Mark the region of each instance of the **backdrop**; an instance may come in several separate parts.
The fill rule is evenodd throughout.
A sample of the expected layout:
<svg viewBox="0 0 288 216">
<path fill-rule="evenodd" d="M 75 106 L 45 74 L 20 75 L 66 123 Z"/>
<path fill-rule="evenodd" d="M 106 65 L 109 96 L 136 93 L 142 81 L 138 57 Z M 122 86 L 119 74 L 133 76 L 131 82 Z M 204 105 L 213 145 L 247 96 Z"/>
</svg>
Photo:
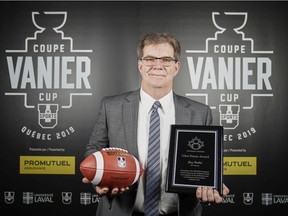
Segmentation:
<svg viewBox="0 0 288 216">
<path fill-rule="evenodd" d="M 189 98 L 208 104 L 213 112 L 213 124 L 224 126 L 224 181 L 230 188 L 230 194 L 223 199 L 223 203 L 206 208 L 203 215 L 242 215 L 248 213 L 256 215 L 278 215 L 287 208 L 288 197 L 286 168 L 287 162 L 287 89 L 288 75 L 287 71 L 288 6 L 287 2 L 227 2 L 92 2 L 35 2 L 31 2 L 1 2 L 0 25 L 0 74 L 1 150 L 0 161 L 2 173 L 0 183 L 1 195 L 1 209 L 14 213 L 20 212 L 31 215 L 76 215 L 81 212 L 86 215 L 94 215 L 100 198 L 95 193 L 91 185 L 82 184 L 79 168 L 88 139 L 95 123 L 102 97 L 139 88 L 140 77 L 137 68 L 136 43 L 143 34 L 154 31 L 171 33 L 179 39 L 182 45 L 181 70 L 175 81 L 175 92 Z"/>
</svg>

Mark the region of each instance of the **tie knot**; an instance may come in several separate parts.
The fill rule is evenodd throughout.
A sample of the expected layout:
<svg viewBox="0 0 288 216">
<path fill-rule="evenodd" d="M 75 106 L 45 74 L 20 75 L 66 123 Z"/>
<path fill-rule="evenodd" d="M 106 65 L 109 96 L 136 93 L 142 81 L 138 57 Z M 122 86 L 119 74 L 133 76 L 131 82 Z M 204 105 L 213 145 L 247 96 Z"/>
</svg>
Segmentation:
<svg viewBox="0 0 288 216">
<path fill-rule="evenodd" d="M 161 105 L 159 101 L 155 101 L 152 107 L 152 110 L 157 110 L 160 106 L 161 108 Z"/>
</svg>

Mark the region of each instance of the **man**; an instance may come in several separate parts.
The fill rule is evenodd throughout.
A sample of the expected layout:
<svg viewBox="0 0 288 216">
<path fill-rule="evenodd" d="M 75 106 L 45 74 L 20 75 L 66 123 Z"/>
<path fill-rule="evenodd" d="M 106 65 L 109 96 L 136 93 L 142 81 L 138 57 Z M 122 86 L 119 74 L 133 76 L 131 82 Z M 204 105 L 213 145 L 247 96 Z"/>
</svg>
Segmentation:
<svg viewBox="0 0 288 216">
<path fill-rule="evenodd" d="M 140 89 L 122 94 L 103 98 L 97 122 L 86 148 L 85 157 L 103 148 L 112 147 L 116 147 L 124 149 L 138 158 L 144 169 L 144 173 L 139 181 L 128 188 L 115 188 L 110 191 L 105 187 L 101 188 L 95 185 L 96 192 L 102 197 L 97 209 L 96 216 L 104 216 L 115 215 L 120 216 L 135 216 L 144 215 L 145 209 L 145 193 L 146 171 L 150 169 L 147 167 L 148 147 L 149 121 L 151 113 L 151 107 L 155 101 L 159 101 L 161 105 L 158 109 L 160 121 L 160 163 L 161 167 L 160 184 L 161 189 L 160 196 L 160 201 L 157 201 L 157 215 L 201 216 L 202 212 L 202 205 L 208 203 L 220 203 L 222 199 L 217 190 L 205 187 L 200 187 L 195 190 L 195 194 L 177 194 L 165 192 L 165 184 L 169 146 L 170 128 L 171 124 L 211 125 L 212 121 L 212 115 L 209 106 L 197 102 L 181 96 L 173 92 L 173 83 L 174 77 L 178 74 L 180 67 L 180 62 L 179 62 L 181 50 L 178 40 L 170 35 L 157 33 L 151 33 L 144 36 L 140 41 L 137 48 L 138 62 L 138 68 L 142 78 Z M 223 189 L 222 193 L 224 197 L 229 193 L 229 189 L 223 184 Z M 90 183 L 87 179 L 83 177 L 83 183 Z"/>
</svg>

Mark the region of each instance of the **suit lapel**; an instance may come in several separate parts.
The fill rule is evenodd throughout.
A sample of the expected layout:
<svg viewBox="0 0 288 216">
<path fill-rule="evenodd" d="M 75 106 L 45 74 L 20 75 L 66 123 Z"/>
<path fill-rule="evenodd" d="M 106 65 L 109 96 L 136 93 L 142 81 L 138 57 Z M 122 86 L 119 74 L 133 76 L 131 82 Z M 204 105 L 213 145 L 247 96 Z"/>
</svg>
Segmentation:
<svg viewBox="0 0 288 216">
<path fill-rule="evenodd" d="M 191 122 L 190 122 L 192 118 L 191 117 L 192 114 L 190 110 L 186 108 L 184 102 L 180 100 L 180 99 L 175 93 L 174 95 L 175 113 L 175 124 L 191 124 Z"/>
<path fill-rule="evenodd" d="M 135 91 L 133 92 L 127 96 L 126 101 L 127 102 L 123 104 L 123 113 L 124 127 L 125 135 L 127 142 L 127 147 L 128 152 L 135 156 L 137 158 L 139 158 L 138 150 L 137 145 L 137 133 L 138 117 L 139 101 L 140 97 L 139 95 L 139 91 Z"/>
</svg>

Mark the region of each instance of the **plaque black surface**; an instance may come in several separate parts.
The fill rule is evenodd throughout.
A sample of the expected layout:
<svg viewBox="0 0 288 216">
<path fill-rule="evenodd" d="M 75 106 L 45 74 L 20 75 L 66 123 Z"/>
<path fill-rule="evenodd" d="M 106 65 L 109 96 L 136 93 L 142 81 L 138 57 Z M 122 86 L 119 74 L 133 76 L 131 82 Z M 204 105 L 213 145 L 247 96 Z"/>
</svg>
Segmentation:
<svg viewBox="0 0 288 216">
<path fill-rule="evenodd" d="M 188 193 L 195 192 L 195 189 L 200 186 L 205 186 L 217 189 L 222 194 L 223 168 L 223 126 L 211 126 L 179 125 L 171 125 L 171 131 L 169 153 L 167 178 L 166 187 L 166 192 L 181 193 Z"/>
</svg>

